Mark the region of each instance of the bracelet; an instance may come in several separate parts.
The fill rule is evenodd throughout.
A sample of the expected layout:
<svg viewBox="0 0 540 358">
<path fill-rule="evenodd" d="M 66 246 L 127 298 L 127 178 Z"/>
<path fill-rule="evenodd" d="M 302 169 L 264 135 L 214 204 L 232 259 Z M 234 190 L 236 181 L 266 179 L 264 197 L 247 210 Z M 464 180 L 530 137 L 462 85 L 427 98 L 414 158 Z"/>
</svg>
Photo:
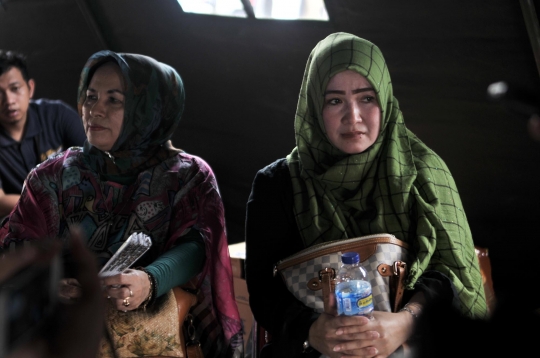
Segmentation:
<svg viewBox="0 0 540 358">
<path fill-rule="evenodd" d="M 308 353 L 312 351 L 313 351 L 313 349 L 309 343 L 310 342 L 306 339 L 303 343 L 303 353 Z"/>
<path fill-rule="evenodd" d="M 143 267 L 137 267 L 136 269 L 144 272 L 147 274 L 150 284 L 149 294 L 148 295 L 146 299 L 142 302 L 140 307 L 142 307 L 145 311 L 147 306 L 152 300 L 155 296 L 155 294 L 157 290 L 157 286 L 155 280 L 155 279 L 152 274 L 151 274 Z"/>
<path fill-rule="evenodd" d="M 420 311 L 417 313 L 412 310 L 408 307 L 409 305 L 409 303 L 407 303 L 404 307 L 399 310 L 399 312 L 405 311 L 410 313 L 415 319 L 418 319 L 419 317 L 420 312 L 421 314 L 421 309 L 417 310 Z"/>
</svg>

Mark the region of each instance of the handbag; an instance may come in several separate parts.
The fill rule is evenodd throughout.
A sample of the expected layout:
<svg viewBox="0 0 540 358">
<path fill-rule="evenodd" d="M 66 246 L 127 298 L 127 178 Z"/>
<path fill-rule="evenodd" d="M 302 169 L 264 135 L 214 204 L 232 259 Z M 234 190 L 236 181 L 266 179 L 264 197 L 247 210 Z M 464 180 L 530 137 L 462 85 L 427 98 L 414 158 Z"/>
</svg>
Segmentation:
<svg viewBox="0 0 540 358">
<path fill-rule="evenodd" d="M 153 304 L 141 309 L 125 312 L 116 310 L 112 305 L 107 306 L 106 333 L 102 341 L 99 358 L 150 357 L 156 358 L 173 357 L 203 358 L 201 346 L 195 336 L 196 331 L 193 322 L 193 317 L 190 312 L 191 308 L 197 303 L 197 296 L 176 286 L 164 295 L 157 298 Z"/>
<path fill-rule="evenodd" d="M 341 254 L 350 251 L 359 253 L 361 265 L 367 270 L 369 282 L 371 283 L 374 309 L 379 311 L 396 312 L 401 308 L 408 260 L 408 244 L 398 239 L 394 235 L 384 233 L 322 243 L 307 248 L 278 262 L 274 268 L 274 277 L 278 272 L 282 277 L 289 291 L 299 300 L 307 306 L 320 313 L 325 312 L 331 314 L 337 314 L 334 295 L 335 283 L 335 276 L 341 264 Z"/>
</svg>

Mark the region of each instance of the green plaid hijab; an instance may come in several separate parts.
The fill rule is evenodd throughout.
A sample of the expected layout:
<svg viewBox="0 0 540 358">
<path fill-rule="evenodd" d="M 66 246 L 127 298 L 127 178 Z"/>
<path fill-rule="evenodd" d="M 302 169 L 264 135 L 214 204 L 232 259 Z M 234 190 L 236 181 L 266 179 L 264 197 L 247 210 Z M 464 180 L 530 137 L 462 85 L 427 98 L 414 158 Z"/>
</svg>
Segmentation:
<svg viewBox="0 0 540 358">
<path fill-rule="evenodd" d="M 437 270 L 448 276 L 455 285 L 465 314 L 472 317 L 485 317 L 487 312 L 483 285 L 471 233 L 454 180 L 444 161 L 406 128 L 397 100 L 393 95 L 392 84 L 386 63 L 379 48 L 371 42 L 347 33 L 334 33 L 318 43 L 311 53 L 307 63 L 300 92 L 295 121 L 296 147 L 287 158 L 294 190 L 294 210 L 298 226 L 306 247 L 322 242 L 349 238 L 378 233 L 389 233 L 410 244 L 417 256 L 409 265 L 407 288 L 411 289 L 425 270 Z M 353 70 L 366 77 L 376 91 L 381 111 L 381 124 L 378 139 L 370 148 L 359 154 L 346 154 L 332 145 L 326 134 L 322 116 L 325 89 L 331 77 L 344 70 Z"/>
<path fill-rule="evenodd" d="M 83 148 L 85 159 L 94 170 L 99 173 L 103 180 L 108 180 L 123 184 L 129 184 L 134 182 L 140 172 L 161 163 L 166 159 L 174 156 L 181 151 L 172 146 L 170 139 L 178 125 L 184 108 L 185 96 L 183 82 L 175 69 L 150 57 L 138 54 L 118 53 L 106 50 L 95 53 L 90 57 L 85 65 L 81 74 L 78 91 L 78 109 L 81 116 L 83 104 L 86 98 L 86 91 L 91 78 L 96 69 L 105 62 L 111 61 L 119 65 L 126 85 L 124 119 L 121 131 L 118 138 L 109 153 L 99 150 L 86 141 Z"/>
</svg>

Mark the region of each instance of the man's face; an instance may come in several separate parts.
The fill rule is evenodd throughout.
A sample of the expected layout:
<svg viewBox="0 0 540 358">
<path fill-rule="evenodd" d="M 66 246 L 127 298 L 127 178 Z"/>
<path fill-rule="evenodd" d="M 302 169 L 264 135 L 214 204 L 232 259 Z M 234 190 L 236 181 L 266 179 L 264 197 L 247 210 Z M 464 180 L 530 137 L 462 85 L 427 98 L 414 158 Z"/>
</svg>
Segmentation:
<svg viewBox="0 0 540 358">
<path fill-rule="evenodd" d="M 17 122 L 26 120 L 27 113 L 30 99 L 32 98 L 34 91 L 34 82 L 31 78 L 27 83 L 24 79 L 20 70 L 16 67 L 12 67 L 7 71 L 0 75 L 0 125 L 4 126 L 16 124 Z"/>
</svg>

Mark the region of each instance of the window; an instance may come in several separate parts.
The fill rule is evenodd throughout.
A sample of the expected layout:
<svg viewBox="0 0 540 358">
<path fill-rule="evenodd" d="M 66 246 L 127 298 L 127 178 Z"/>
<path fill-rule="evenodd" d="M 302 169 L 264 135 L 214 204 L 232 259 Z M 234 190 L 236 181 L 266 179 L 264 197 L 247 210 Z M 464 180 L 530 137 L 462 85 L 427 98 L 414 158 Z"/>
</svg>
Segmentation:
<svg viewBox="0 0 540 358">
<path fill-rule="evenodd" d="M 247 14 L 241 1 L 242 0 L 178 0 L 184 12 L 204 14 L 225 16 L 242 17 L 247 17 Z"/>
<path fill-rule="evenodd" d="M 178 0 L 178 1 L 184 12 L 235 17 L 253 17 L 263 19 L 302 20 L 313 20 L 328 21 L 329 19 L 323 0 L 223 0 Z"/>
<path fill-rule="evenodd" d="M 255 17 L 259 18 L 274 19 L 279 19 L 294 20 L 298 19 L 309 20 L 319 20 L 328 21 L 328 15 L 323 0 L 251 0 L 251 5 L 253 6 Z"/>
</svg>

